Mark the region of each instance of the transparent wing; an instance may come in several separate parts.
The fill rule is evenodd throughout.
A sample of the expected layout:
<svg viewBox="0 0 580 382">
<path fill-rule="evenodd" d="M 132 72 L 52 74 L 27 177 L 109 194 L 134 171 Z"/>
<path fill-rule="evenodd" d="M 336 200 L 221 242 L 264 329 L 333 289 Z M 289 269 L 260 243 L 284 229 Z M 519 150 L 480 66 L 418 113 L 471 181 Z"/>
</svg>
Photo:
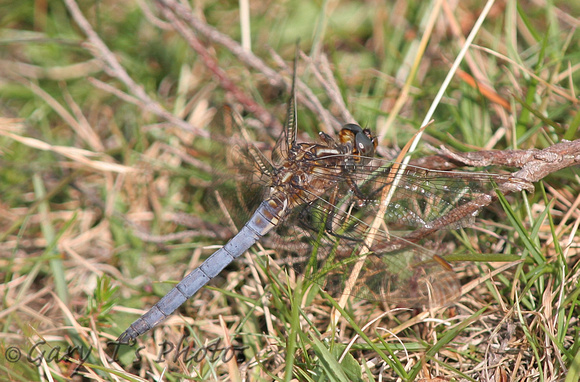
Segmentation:
<svg viewBox="0 0 580 382">
<path fill-rule="evenodd" d="M 458 296 L 459 285 L 451 268 L 441 257 L 404 237 L 418 228 L 443 227 L 451 229 L 467 226 L 473 223 L 477 209 L 461 214 L 460 207 L 473 202 L 493 191 L 494 185 L 508 179 L 503 177 L 480 173 L 434 171 L 411 166 L 407 167 L 397 185 L 393 183 L 392 162 L 373 159 L 367 164 L 344 171 L 339 175 L 325 167 L 323 158 L 316 158 L 320 166 L 313 171 L 317 176 L 324 177 L 333 185 L 323 196 L 294 210 L 277 231 L 276 247 L 285 253 L 291 253 L 294 269 L 338 295 L 345 290 L 349 276 L 357 263 L 362 262 L 361 272 L 350 293 L 356 297 L 371 300 L 384 300 L 408 306 L 434 306 L 444 305 Z M 392 199 L 388 203 L 385 214 L 381 214 L 381 208 L 390 187 L 395 187 Z M 379 229 L 369 238 L 373 224 Z M 284 236 L 292 239 L 284 242 Z"/>
<path fill-rule="evenodd" d="M 296 143 L 297 129 L 296 91 L 295 87 L 297 62 L 298 55 L 296 55 L 294 61 L 294 68 L 291 87 L 291 95 L 287 104 L 287 115 L 284 128 L 272 152 L 272 161 L 277 165 L 279 165 L 287 158 L 289 149 Z"/>
<path fill-rule="evenodd" d="M 365 158 L 362 165 L 352 166 L 353 161 L 346 155 L 339 160 L 335 157 L 313 159 L 312 180 L 322 177 L 329 186 L 324 194 L 309 203 L 306 195 L 304 204 L 295 208 L 266 240 L 265 245 L 275 248 L 284 262 L 334 294 L 342 294 L 354 266 L 361 261 L 362 269 L 350 295 L 369 300 L 385 300 L 404 305 L 444 305 L 458 296 L 459 285 L 451 268 L 443 259 L 415 241 L 404 238 L 418 228 L 437 230 L 441 227 L 454 229 L 472 224 L 477 210 L 460 214 L 457 209 L 493 191 L 494 184 L 504 181 L 504 177 L 480 173 L 435 171 L 417 167 L 408 166 L 395 186 L 391 162 L 373 158 Z M 231 173 L 226 184 L 232 184 L 224 193 L 225 200 L 223 209 L 239 228 L 267 193 L 268 183 L 273 167 L 246 135 L 239 133 L 239 138 L 226 148 L 226 157 Z M 390 188 L 395 188 L 384 214 L 381 207 Z M 377 228 L 372 241 L 367 239 L 374 223 Z M 332 171 L 338 163 L 350 163 L 339 171 Z M 294 129 L 295 119 L 289 118 L 287 128 Z M 244 131 L 238 125 L 233 131 Z M 283 134 L 283 140 L 287 143 L 287 136 Z M 302 191 L 307 195 L 308 187 Z"/>
<path fill-rule="evenodd" d="M 269 150 L 267 146 L 257 147 L 251 142 L 267 141 L 268 137 L 263 136 L 255 137 L 250 137 L 243 124 L 241 117 L 229 107 L 223 107 L 217 113 L 211 125 L 211 138 L 201 144 L 203 149 L 211 152 L 211 171 L 209 184 L 204 188 L 205 192 L 200 199 L 200 203 L 219 220 L 226 223 L 233 230 L 233 234 L 247 222 L 255 210 L 267 195 L 267 188 L 273 166 L 261 152 Z"/>
</svg>

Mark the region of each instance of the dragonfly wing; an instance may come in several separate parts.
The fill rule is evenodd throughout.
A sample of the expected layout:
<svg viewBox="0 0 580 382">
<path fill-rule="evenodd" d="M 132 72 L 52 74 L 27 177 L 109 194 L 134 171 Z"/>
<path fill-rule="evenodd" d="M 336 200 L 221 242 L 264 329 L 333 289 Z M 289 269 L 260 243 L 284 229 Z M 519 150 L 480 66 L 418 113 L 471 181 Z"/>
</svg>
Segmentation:
<svg viewBox="0 0 580 382">
<path fill-rule="evenodd" d="M 348 257 L 339 261 L 335 261 L 321 272 L 326 274 L 324 286 L 331 294 L 336 296 L 342 294 L 346 289 L 351 290 L 350 294 L 359 299 L 374 301 L 384 301 L 398 306 L 411 307 L 435 307 L 444 306 L 456 300 L 460 294 L 460 286 L 455 273 L 445 261 L 430 251 L 411 245 L 407 249 L 380 253 L 370 252 L 364 253 L 365 251 L 353 253 Z M 360 262 L 361 271 L 355 279 L 351 279 L 351 275 L 355 266 Z"/>
<path fill-rule="evenodd" d="M 397 185 L 392 184 L 394 178 L 384 161 L 374 160 L 365 165 L 343 171 L 340 175 L 321 169 L 316 173 L 323 177 L 337 177 L 326 193 L 296 209 L 287 217 L 284 226 L 278 229 L 277 236 L 292 238 L 288 242 L 280 239 L 276 247 L 293 254 L 293 267 L 331 292 L 343 293 L 352 270 L 358 262 L 362 262 L 362 269 L 357 281 L 351 285 L 353 297 L 371 300 L 385 300 L 405 306 L 434 306 L 445 305 L 459 296 L 459 284 L 451 267 L 434 252 L 403 238 L 417 228 L 429 228 L 433 222 L 443 223 L 449 228 L 465 227 L 474 221 L 474 214 L 463 216 L 455 213 L 456 209 L 493 190 L 494 178 L 487 174 L 435 172 L 416 167 L 407 168 Z M 389 187 L 396 187 L 394 195 L 387 205 L 386 211 L 381 215 Z M 377 230 L 372 241 L 366 240 L 378 218 Z"/>
<path fill-rule="evenodd" d="M 296 144 L 297 130 L 297 120 L 296 97 L 296 90 L 295 86 L 296 82 L 296 71 L 298 54 L 297 56 L 296 54 L 294 62 L 294 68 L 291 87 L 291 95 L 287 104 L 287 115 L 284 128 L 272 152 L 272 161 L 277 165 L 281 164 L 288 156 L 288 151 Z"/>
</svg>

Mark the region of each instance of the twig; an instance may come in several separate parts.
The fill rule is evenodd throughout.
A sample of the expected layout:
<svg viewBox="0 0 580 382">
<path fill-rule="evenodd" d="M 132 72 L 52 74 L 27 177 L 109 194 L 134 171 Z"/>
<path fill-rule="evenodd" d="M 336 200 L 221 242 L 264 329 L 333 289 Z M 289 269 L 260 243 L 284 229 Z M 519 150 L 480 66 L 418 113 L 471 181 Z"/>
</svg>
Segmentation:
<svg viewBox="0 0 580 382">
<path fill-rule="evenodd" d="M 274 70 L 269 67 L 260 59 L 251 52 L 244 50 L 242 46 L 228 36 L 223 34 L 216 29 L 210 26 L 194 16 L 192 10 L 188 7 L 174 0 L 157 0 L 163 10 L 163 8 L 169 9 L 192 28 L 200 34 L 209 40 L 225 47 L 242 62 L 264 74 L 266 78 L 270 79 L 272 85 L 282 87 L 285 83 L 282 76 Z"/>
<path fill-rule="evenodd" d="M 320 102 L 318 98 L 314 94 L 311 89 L 298 78 L 296 78 L 297 96 L 298 100 L 317 115 L 323 122 L 323 131 L 328 134 L 332 134 L 337 131 L 339 131 L 342 125 Z M 276 63 L 278 65 L 283 68 L 288 72 L 292 72 L 286 63 L 273 49 L 269 49 L 270 54 Z M 304 54 L 303 57 L 307 57 Z"/>
<path fill-rule="evenodd" d="M 483 152 L 486 159 L 479 161 L 478 165 L 484 163 L 498 165 L 508 163 L 512 166 L 521 167 L 521 169 L 505 177 L 506 181 L 497 185 L 499 190 L 504 195 L 525 190 L 533 191 L 532 183 L 537 182 L 552 173 L 562 169 L 580 164 L 580 138 L 579 140 L 562 142 L 541 150 L 507 150 L 491 152 Z M 491 191 L 467 203 L 455 208 L 445 215 L 431 222 L 428 228 L 419 228 L 402 238 L 393 240 L 379 249 L 383 251 L 393 251 L 407 246 L 411 243 L 415 243 L 435 232 L 440 230 L 473 214 L 495 201 L 499 197 L 495 191 Z M 463 156 L 477 157 L 478 152 L 459 155 L 453 153 L 452 160 L 459 160 Z"/>
<path fill-rule="evenodd" d="M 333 104 L 337 108 L 341 115 L 343 121 L 347 123 L 356 122 L 354 118 L 346 106 L 329 66 L 329 63 L 325 54 L 319 54 L 319 62 L 315 62 L 312 58 L 302 55 L 303 59 L 306 59 L 310 65 L 313 73 L 323 88 Z"/>
<path fill-rule="evenodd" d="M 124 101 L 128 103 L 136 105 L 142 109 L 146 109 L 146 104 L 140 99 L 130 95 L 123 91 L 118 89 L 111 85 L 97 79 L 93 77 L 89 77 L 88 80 L 93 86 L 111 94 Z"/>
<path fill-rule="evenodd" d="M 177 14 L 170 7 L 162 7 L 162 11 L 165 17 L 170 21 L 173 28 L 181 34 L 188 44 L 200 57 L 206 66 L 215 76 L 223 89 L 229 92 L 243 105 L 245 109 L 252 113 L 263 122 L 265 126 L 272 127 L 277 131 L 281 131 L 282 127 L 279 121 L 275 118 L 266 110 L 251 98 L 246 95 L 241 89 L 237 87 L 215 60 L 208 52 L 206 48 L 195 35 L 192 30 L 188 28 L 184 22 L 179 19 L 184 15 Z"/>
<path fill-rule="evenodd" d="M 212 42 L 223 46 L 227 49 L 241 62 L 259 72 L 267 79 L 272 86 L 289 88 L 289 82 L 280 73 L 266 65 L 262 60 L 249 51 L 244 50 L 242 46 L 228 36 L 223 34 L 216 29 L 194 16 L 192 10 L 188 7 L 174 0 L 157 0 L 161 7 L 171 9 L 173 13 L 189 25 L 192 29 Z M 324 122 L 328 129 L 340 129 L 341 125 L 328 111 L 323 108 L 315 94 L 301 81 L 297 78 L 296 85 L 299 99 L 305 106 L 319 117 Z"/>
<path fill-rule="evenodd" d="M 82 13 L 74 0 L 65 0 L 65 4 L 76 22 L 86 35 L 90 44 L 95 49 L 89 49 L 93 55 L 104 63 L 104 70 L 110 75 L 118 79 L 125 84 L 130 93 L 137 97 L 143 104 L 143 108 L 164 119 L 169 121 L 183 129 L 194 133 L 202 137 L 210 137 L 207 131 L 195 127 L 183 120 L 178 118 L 163 108 L 163 106 L 149 97 L 142 87 L 135 83 L 103 41 L 99 37 Z"/>
</svg>

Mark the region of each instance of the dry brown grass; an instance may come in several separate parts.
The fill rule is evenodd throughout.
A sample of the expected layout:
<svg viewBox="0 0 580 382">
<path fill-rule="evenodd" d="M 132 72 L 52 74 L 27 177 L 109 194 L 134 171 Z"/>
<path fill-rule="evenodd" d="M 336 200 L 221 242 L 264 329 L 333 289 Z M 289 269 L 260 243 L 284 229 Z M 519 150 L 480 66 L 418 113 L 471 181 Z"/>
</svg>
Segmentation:
<svg viewBox="0 0 580 382">
<path fill-rule="evenodd" d="M 136 349 L 121 348 L 115 363 L 104 347 L 170 288 L 160 281 L 179 280 L 234 233 L 220 211 L 206 204 L 211 195 L 215 129 L 211 122 L 219 106 L 227 102 L 246 112 L 246 123 L 257 134 L 259 148 L 271 147 L 281 129 L 296 38 L 301 37 L 298 96 L 300 139 L 313 140 L 318 131 L 333 132 L 351 118 L 373 129 L 381 138 L 380 155 L 404 144 L 415 133 L 481 10 L 480 5 L 441 3 L 441 8 L 428 9 L 426 2 L 251 3 L 252 54 L 239 48 L 238 5 L 196 1 L 191 14 L 174 1 L 81 4 L 68 0 L 64 4 L 36 2 L 4 7 L 0 69 L 0 217 L 1 363 L 5 380 L 224 380 L 246 377 L 250 380 L 386 380 L 577 381 L 580 375 L 578 330 L 579 186 L 577 166 L 555 173 L 536 185 L 536 193 L 509 196 L 511 215 L 497 202 L 486 208 L 474 228 L 452 234 L 448 252 L 463 253 L 453 265 L 463 285 L 462 296 L 453 307 L 425 312 L 392 309 L 367 302 L 351 301 L 335 331 L 327 331 L 333 306 L 321 293 L 307 292 L 273 268 L 265 273 L 260 254 L 269 252 L 260 245 L 217 281 L 197 295 L 141 342 L 137 358 Z M 539 2 L 495 3 L 437 110 L 422 143 L 445 145 L 458 152 L 497 149 L 544 149 L 564 140 L 578 139 L 579 5 L 562 2 L 551 6 Z M 158 359 L 163 341 L 177 343 L 185 332 L 193 353 L 214 343 L 241 348 L 232 359 L 208 356 L 189 360 Z M 75 361 L 49 359 L 69 346 L 77 346 L 89 357 L 74 377 Z M 20 360 L 9 359 L 20 351 Z"/>
</svg>

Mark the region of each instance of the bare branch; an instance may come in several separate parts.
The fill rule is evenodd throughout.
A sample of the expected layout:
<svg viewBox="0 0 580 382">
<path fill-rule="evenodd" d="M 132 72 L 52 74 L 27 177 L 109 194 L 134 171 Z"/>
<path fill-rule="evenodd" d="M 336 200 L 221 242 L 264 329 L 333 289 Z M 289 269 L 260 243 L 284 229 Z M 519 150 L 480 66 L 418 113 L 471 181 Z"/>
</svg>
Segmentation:
<svg viewBox="0 0 580 382">
<path fill-rule="evenodd" d="M 272 127 L 277 131 L 281 131 L 282 127 L 279 121 L 238 87 L 234 83 L 227 75 L 223 69 L 221 69 L 216 61 L 208 52 L 206 48 L 195 35 L 192 30 L 187 27 L 178 17 L 183 15 L 176 15 L 173 10 L 167 7 L 162 7 L 162 11 L 165 17 L 170 21 L 173 28 L 181 34 L 191 48 L 197 53 L 208 69 L 212 72 L 219 82 L 222 88 L 229 92 L 243 105 L 245 109 L 254 114 L 263 122 L 265 126 Z"/>
<path fill-rule="evenodd" d="M 303 58 L 307 60 L 315 76 L 324 89 L 334 106 L 337 107 L 341 115 L 343 121 L 347 123 L 356 122 L 353 116 L 347 108 L 330 68 L 328 60 L 325 54 L 318 54 L 319 59 L 317 63 L 311 58 L 303 55 Z"/>
<path fill-rule="evenodd" d="M 325 133 L 332 134 L 337 131 L 339 131 L 342 125 L 327 109 L 326 110 L 309 87 L 297 78 L 296 77 L 297 93 L 298 100 L 317 115 L 323 122 L 323 129 Z M 291 70 L 286 63 L 273 49 L 269 49 L 270 54 L 276 63 L 278 65 L 290 74 Z M 307 56 L 303 55 L 301 56 L 305 57 Z"/>
<path fill-rule="evenodd" d="M 287 80 L 277 71 L 269 67 L 259 58 L 251 52 L 245 50 L 240 44 L 194 16 L 192 10 L 188 7 L 174 0 L 157 0 L 161 7 L 171 9 L 174 15 L 186 22 L 192 29 L 209 40 L 215 43 L 223 46 L 231 52 L 239 61 L 263 74 L 272 86 L 289 88 L 289 80 Z M 331 129 L 340 129 L 341 125 L 322 105 L 314 93 L 301 81 L 297 79 L 296 84 L 299 100 L 322 120 L 327 128 L 329 133 Z"/>
<path fill-rule="evenodd" d="M 103 41 L 101 39 L 84 16 L 74 0 L 65 0 L 65 3 L 75 21 L 83 31 L 87 37 L 89 42 L 93 49 L 89 49 L 93 55 L 104 63 L 104 69 L 108 74 L 124 83 L 128 90 L 132 94 L 143 103 L 143 108 L 164 119 L 171 122 L 183 129 L 204 137 L 210 136 L 207 131 L 195 127 L 183 120 L 178 118 L 166 110 L 162 105 L 150 98 L 141 86 L 135 83 Z"/>
<path fill-rule="evenodd" d="M 485 165 L 506 165 L 522 168 L 518 171 L 512 173 L 505 182 L 498 184 L 499 191 L 504 195 L 525 190 L 533 191 L 533 183 L 542 179 L 550 174 L 565 168 L 580 164 L 580 139 L 573 141 L 567 141 L 556 144 L 545 149 L 486 151 L 468 153 L 459 155 L 446 150 L 453 161 L 460 161 L 462 157 L 470 157 L 468 165 L 476 162 L 478 166 Z M 395 240 L 388 244 L 389 248 L 393 247 L 393 249 L 406 246 L 410 242 L 414 243 L 451 224 L 477 212 L 498 199 L 497 192 L 490 192 L 452 210 L 447 214 L 431 222 L 428 228 L 419 228 L 400 240 Z"/>
</svg>

